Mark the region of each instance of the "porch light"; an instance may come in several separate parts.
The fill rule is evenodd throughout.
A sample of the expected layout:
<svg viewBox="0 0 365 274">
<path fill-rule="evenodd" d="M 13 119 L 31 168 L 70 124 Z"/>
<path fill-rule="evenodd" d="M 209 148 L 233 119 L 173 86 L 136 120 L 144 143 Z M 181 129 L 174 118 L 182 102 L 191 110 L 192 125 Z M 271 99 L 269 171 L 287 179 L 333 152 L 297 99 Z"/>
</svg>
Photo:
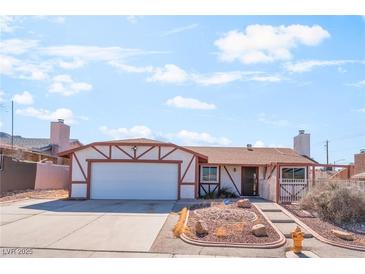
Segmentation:
<svg viewBox="0 0 365 274">
<path fill-rule="evenodd" d="M 132 149 L 132 150 L 136 151 L 137 150 L 137 146 L 133 146 Z"/>
</svg>

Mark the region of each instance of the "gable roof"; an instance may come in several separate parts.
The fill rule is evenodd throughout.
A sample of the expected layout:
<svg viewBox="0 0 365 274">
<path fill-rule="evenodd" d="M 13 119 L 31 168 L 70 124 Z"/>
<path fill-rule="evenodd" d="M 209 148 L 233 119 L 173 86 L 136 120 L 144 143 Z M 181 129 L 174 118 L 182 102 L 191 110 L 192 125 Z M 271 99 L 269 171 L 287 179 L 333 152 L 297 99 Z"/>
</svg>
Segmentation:
<svg viewBox="0 0 365 274">
<path fill-rule="evenodd" d="M 135 143 L 145 144 L 143 143 L 153 144 L 151 143 L 159 144 L 163 144 L 164 142 L 156 140 L 145 138 L 136 138 L 134 139 L 128 139 L 118 140 L 108 141 L 108 143 L 123 143 L 123 144 L 128 143 L 137 144 Z"/>
<path fill-rule="evenodd" d="M 173 143 L 154 140 L 145 138 L 137 138 L 133 139 L 128 139 L 116 140 L 99 142 L 95 142 L 75 148 L 63 151 L 57 154 L 60 156 L 67 156 L 76 151 L 84 149 L 89 147 L 103 145 L 123 145 L 132 146 L 136 145 L 151 146 L 157 145 L 164 146 L 171 146 L 190 153 L 195 155 L 205 160 L 207 160 L 207 156 L 199 153 L 199 152 L 194 151 L 182 146 L 179 146 Z"/>
<path fill-rule="evenodd" d="M 312 164 L 316 162 L 297 153 L 293 149 L 287 148 L 261 148 L 253 147 L 252 149 L 248 149 L 245 147 L 208 147 L 188 146 L 185 147 L 189 149 L 195 151 L 204 155 L 208 156 L 208 162 L 214 164 L 226 164 L 249 165 L 268 165 L 272 163 L 285 163 Z"/>
</svg>

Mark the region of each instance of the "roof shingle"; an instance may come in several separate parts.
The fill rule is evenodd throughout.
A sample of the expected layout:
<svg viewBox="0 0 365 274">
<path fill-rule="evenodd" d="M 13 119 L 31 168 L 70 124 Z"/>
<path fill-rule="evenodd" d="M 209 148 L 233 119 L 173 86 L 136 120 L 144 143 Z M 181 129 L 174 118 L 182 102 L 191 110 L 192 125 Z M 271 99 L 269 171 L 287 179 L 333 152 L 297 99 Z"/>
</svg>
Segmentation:
<svg viewBox="0 0 365 274">
<path fill-rule="evenodd" d="M 204 155 L 208 156 L 208 162 L 214 164 L 231 164 L 246 165 L 265 165 L 273 163 L 306 163 L 311 164 L 315 162 L 297 153 L 293 149 L 287 148 L 259 148 L 253 147 L 252 149 L 248 149 L 245 147 L 208 147 L 188 146 L 185 147 L 189 149 Z"/>
</svg>

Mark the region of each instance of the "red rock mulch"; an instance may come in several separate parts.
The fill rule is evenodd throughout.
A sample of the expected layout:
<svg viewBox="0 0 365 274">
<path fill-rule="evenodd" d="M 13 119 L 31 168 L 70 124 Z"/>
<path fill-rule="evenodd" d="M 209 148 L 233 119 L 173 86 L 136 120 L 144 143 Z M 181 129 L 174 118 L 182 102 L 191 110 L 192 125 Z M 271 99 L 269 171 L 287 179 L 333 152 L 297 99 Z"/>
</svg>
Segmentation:
<svg viewBox="0 0 365 274">
<path fill-rule="evenodd" d="M 356 233 L 356 232 L 345 229 L 337 225 L 324 221 L 319 218 L 313 216 L 308 218 L 309 217 L 303 217 L 303 214 L 297 213 L 302 210 L 300 210 L 297 205 L 285 205 L 284 207 L 296 216 L 300 220 L 305 224 L 316 232 L 323 237 L 329 240 L 346 246 L 353 245 L 363 247 L 365 247 L 365 234 Z M 353 241 L 349 241 L 341 239 L 335 236 L 332 232 L 333 229 L 342 231 L 352 233 L 354 239 Z"/>
<path fill-rule="evenodd" d="M 68 190 L 60 189 L 56 190 L 25 190 L 2 193 L 1 192 L 0 201 L 1 202 L 10 202 L 18 200 L 27 199 L 67 199 L 68 197 Z"/>
<path fill-rule="evenodd" d="M 253 206 L 250 208 L 238 208 L 236 203 L 225 205 L 222 203 L 211 203 L 210 205 L 190 208 L 186 232 L 185 230 L 185 235 L 194 240 L 210 242 L 241 244 L 264 244 L 273 243 L 279 240 L 280 236 L 270 224 L 266 220 L 258 210 Z M 262 224 L 266 226 L 267 236 L 261 237 L 257 237 L 252 234 L 251 229 L 256 224 Z M 207 235 L 199 236 L 196 235 L 195 226 L 198 219 L 204 222 L 209 232 Z M 221 237 L 217 237 L 217 232 L 220 232 L 227 235 Z"/>
</svg>

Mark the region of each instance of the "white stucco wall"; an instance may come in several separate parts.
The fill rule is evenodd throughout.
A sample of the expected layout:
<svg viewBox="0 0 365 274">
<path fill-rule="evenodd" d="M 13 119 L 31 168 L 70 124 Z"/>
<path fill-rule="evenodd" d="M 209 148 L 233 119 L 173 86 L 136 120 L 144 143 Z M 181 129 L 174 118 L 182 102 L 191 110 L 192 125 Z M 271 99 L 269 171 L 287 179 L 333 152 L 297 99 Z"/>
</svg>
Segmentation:
<svg viewBox="0 0 365 274">
<path fill-rule="evenodd" d="M 86 198 L 87 194 L 87 189 L 86 184 L 74 183 L 71 187 L 71 195 L 69 195 L 73 198 Z"/>
<path fill-rule="evenodd" d="M 174 146 L 161 146 L 160 153 L 158 146 L 151 149 L 151 145 L 137 145 L 136 150 L 136 161 L 141 160 L 153 160 L 160 161 L 159 155 L 163 158 L 162 161 L 164 160 L 181 161 L 181 171 L 180 178 L 184 177 L 181 183 L 195 183 L 196 179 L 196 159 L 194 154 L 178 148 L 176 151 Z M 88 147 L 74 152 L 80 163 L 80 167 L 73 155 L 72 160 L 72 173 L 71 180 L 74 181 L 75 189 L 71 191 L 71 197 L 80 198 L 74 195 L 80 196 L 82 191 L 85 192 L 82 196 L 86 197 L 86 184 L 82 187 L 77 185 L 77 182 L 86 182 L 81 169 L 83 170 L 85 175 L 88 176 L 88 166 L 87 159 L 106 159 L 106 157 L 92 147 Z M 126 154 L 127 153 L 133 157 L 134 153 L 133 146 L 125 145 L 118 146 L 126 152 L 125 153 L 113 145 L 111 149 L 111 159 L 120 160 L 132 160 L 131 157 Z M 195 198 L 195 185 L 186 185 L 180 187 L 180 199 L 189 198 Z M 104 153 L 109 158 L 109 145 L 97 145 L 96 148 Z M 166 154 L 172 151 L 171 155 Z"/>
<path fill-rule="evenodd" d="M 231 176 L 238 190 L 240 191 L 241 189 L 241 172 L 242 170 L 240 166 L 226 166 L 227 171 L 226 170 L 225 170 L 224 166 L 222 166 L 221 167 L 221 187 L 226 187 L 231 191 L 237 194 L 237 195 L 241 195 L 240 194 L 239 192 L 238 193 L 232 182 L 228 174 L 226 173 L 228 171 Z"/>
</svg>

